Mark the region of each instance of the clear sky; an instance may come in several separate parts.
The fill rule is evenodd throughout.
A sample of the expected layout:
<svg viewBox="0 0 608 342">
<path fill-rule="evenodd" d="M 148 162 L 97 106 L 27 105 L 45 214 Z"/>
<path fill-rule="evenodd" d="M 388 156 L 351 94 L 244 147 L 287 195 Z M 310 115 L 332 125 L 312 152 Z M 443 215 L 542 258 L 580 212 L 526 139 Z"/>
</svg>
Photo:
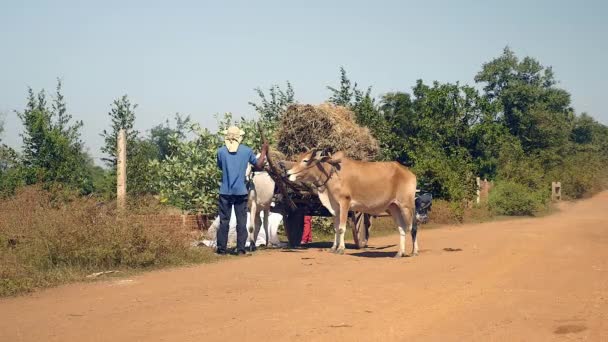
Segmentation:
<svg viewBox="0 0 608 342">
<path fill-rule="evenodd" d="M 528 55 L 553 68 L 561 86 L 570 92 L 577 112 L 587 112 L 604 124 L 608 124 L 608 112 L 605 105 L 608 52 L 608 6 L 606 1 L 517 0 L 503 1 L 329 1 L 265 1 L 54 1 L 0 0 L 0 113 L 4 113 L 5 129 L 3 141 L 14 147 L 21 145 L 19 120 L 13 112 L 24 108 L 28 86 L 53 93 L 57 77 L 62 78 L 69 111 L 75 119 L 84 120 L 83 139 L 93 157 L 100 158 L 101 131 L 109 126 L 108 114 L 112 100 L 126 93 L 138 105 L 136 128 L 145 131 L 177 112 L 191 115 L 193 119 L 212 129 L 216 127 L 214 113 L 232 112 L 237 116 L 251 117 L 254 113 L 247 101 L 257 100 L 253 88 L 293 82 L 297 101 L 304 103 L 320 103 L 328 97 L 327 85 L 338 85 L 339 66 L 344 66 L 352 80 L 365 87 L 371 85 L 376 96 L 389 91 L 410 91 L 416 80 L 473 83 L 473 78 L 484 63 L 501 54 L 507 44 L 521 57 Z"/>
</svg>

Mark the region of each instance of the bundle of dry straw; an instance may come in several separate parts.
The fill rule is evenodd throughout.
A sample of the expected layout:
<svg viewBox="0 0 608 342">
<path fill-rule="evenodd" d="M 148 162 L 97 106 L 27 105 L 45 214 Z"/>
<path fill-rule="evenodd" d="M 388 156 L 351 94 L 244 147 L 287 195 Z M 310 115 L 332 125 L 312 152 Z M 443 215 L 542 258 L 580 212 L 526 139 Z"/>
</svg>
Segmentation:
<svg viewBox="0 0 608 342">
<path fill-rule="evenodd" d="M 368 129 L 356 125 L 354 113 L 345 107 L 325 103 L 317 106 L 296 104 L 291 105 L 283 115 L 277 134 L 277 148 L 288 157 L 292 158 L 296 155 L 313 148 L 321 148 L 333 153 L 342 150 L 349 158 L 360 160 L 372 160 L 378 155 L 379 145 Z"/>
</svg>

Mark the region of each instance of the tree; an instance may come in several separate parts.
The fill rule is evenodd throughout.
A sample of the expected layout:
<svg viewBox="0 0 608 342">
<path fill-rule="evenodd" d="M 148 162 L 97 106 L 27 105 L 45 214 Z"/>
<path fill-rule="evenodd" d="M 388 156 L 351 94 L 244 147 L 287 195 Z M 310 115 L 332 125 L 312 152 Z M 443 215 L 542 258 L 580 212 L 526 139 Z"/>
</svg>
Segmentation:
<svg viewBox="0 0 608 342">
<path fill-rule="evenodd" d="M 155 145 L 158 150 L 158 154 L 157 159 L 162 161 L 175 152 L 171 146 L 171 139 L 186 139 L 186 131 L 191 124 L 191 120 L 189 116 L 183 117 L 177 112 L 174 117 L 175 121 L 175 128 L 171 127 L 168 118 L 164 124 L 160 124 L 154 127 L 150 131 L 150 141 Z"/>
<path fill-rule="evenodd" d="M 258 131 L 258 127 L 262 129 L 266 138 L 270 144 L 275 144 L 275 133 L 283 114 L 291 104 L 297 103 L 295 99 L 295 94 L 291 83 L 287 81 L 286 89 L 282 90 L 279 86 L 275 85 L 271 86 L 268 92 L 268 96 L 259 88 L 255 89 L 261 103 L 249 102 L 254 108 L 259 115 L 259 120 L 251 120 L 241 119 L 240 125 L 249 128 L 246 130 L 242 127 L 248 135 L 254 134 L 252 138 L 256 144 L 251 146 L 261 146 L 261 140 Z M 224 129 L 228 127 L 220 123 L 220 128 Z M 232 119 L 231 114 L 229 120 Z"/>
<path fill-rule="evenodd" d="M 127 193 L 135 195 L 153 194 L 158 193 L 156 177 L 157 175 L 154 169 L 150 167 L 150 161 L 159 160 L 159 148 L 151 139 L 138 137 L 127 147 L 129 158 L 127 162 Z"/>
<path fill-rule="evenodd" d="M 392 148 L 394 137 L 391 130 L 378 107 L 375 99 L 371 94 L 372 89 L 370 86 L 364 91 L 357 88 L 357 83 L 352 84 L 348 77 L 345 69 L 341 66 L 340 71 L 340 87 L 336 88 L 329 86 L 327 87 L 331 92 L 328 102 L 338 106 L 343 106 L 348 108 L 354 112 L 356 124 L 369 128 L 372 134 L 380 144 L 381 152 L 379 159 L 393 159 L 395 154 Z"/>
<path fill-rule="evenodd" d="M 179 139 L 177 135 L 172 135 L 170 139 L 170 148 L 175 152 L 163 161 L 155 160 L 150 162 L 151 167 L 158 171 L 158 186 L 161 196 L 161 201 L 174 205 L 185 211 L 192 212 L 200 212 L 206 214 L 213 214 L 217 212 L 217 199 L 219 192 L 220 171 L 217 165 L 216 152 L 220 145 L 217 135 L 211 134 L 207 129 L 202 129 L 197 125 L 192 125 L 192 132 L 196 134 L 196 138 L 192 140 Z"/>
<path fill-rule="evenodd" d="M 329 102 L 337 105 L 346 107 L 350 105 L 354 95 L 357 88 L 357 84 L 351 85 L 351 81 L 347 76 L 346 70 L 342 67 L 340 67 L 340 87 L 336 88 L 329 86 L 326 87 L 331 91 L 332 94 L 329 99 Z"/>
<path fill-rule="evenodd" d="M 589 144 L 593 143 L 597 136 L 598 130 L 598 123 L 591 117 L 586 113 L 582 113 L 580 116 L 576 117 L 573 124 L 573 128 L 571 133 L 571 137 L 572 141 L 578 144 Z"/>
<path fill-rule="evenodd" d="M 263 122 L 272 123 L 277 123 L 281 118 L 283 114 L 289 105 L 296 103 L 295 98 L 295 94 L 291 84 L 288 80 L 286 83 L 286 88 L 284 91 L 277 85 L 272 85 L 269 89 L 268 98 L 260 88 L 256 88 L 255 90 L 261 102 L 260 103 L 250 102 L 249 103 L 258 113 Z"/>
<path fill-rule="evenodd" d="M 135 119 L 135 110 L 138 104 L 132 104 L 127 95 L 123 95 L 121 98 L 114 100 L 109 114 L 112 124 L 111 131 L 104 130 L 101 136 L 104 137 L 105 144 L 101 150 L 110 157 L 102 158 L 111 169 L 111 171 L 108 175 L 115 183 L 117 158 L 116 154 L 118 133 L 123 128 L 126 133 L 127 155 L 127 192 L 131 194 L 140 195 L 152 193 L 156 192 L 154 179 L 155 175 L 154 170 L 149 167 L 150 160 L 158 160 L 160 153 L 159 146 L 154 141 L 139 136 L 139 132 L 133 128 Z M 113 194 L 116 189 L 114 186 L 110 188 Z"/>
<path fill-rule="evenodd" d="M 114 100 L 110 111 L 108 114 L 111 120 L 111 131 L 104 130 L 101 135 L 104 139 L 105 144 L 102 148 L 101 151 L 110 157 L 102 158 L 107 164 L 110 167 L 115 168 L 117 161 L 116 151 L 117 149 L 117 139 L 119 131 L 123 128 L 126 132 L 127 142 L 127 158 L 130 159 L 133 150 L 130 151 L 129 146 L 132 146 L 135 142 L 138 136 L 139 132 L 133 129 L 135 118 L 135 109 L 137 108 L 137 104 L 131 104 L 131 103 L 127 95 L 123 95 L 121 98 Z"/>
<path fill-rule="evenodd" d="M 81 121 L 71 122 L 71 116 L 67 112 L 67 108 L 61 90 L 61 83 L 58 79 L 56 96 L 50 109 L 47 103 L 45 93 L 43 89 L 36 96 L 31 88 L 28 89 L 28 99 L 25 110 L 21 112 L 15 112 L 22 121 L 24 126 L 23 139 L 23 163 L 27 171 L 26 182 L 29 184 L 37 182 L 59 182 L 81 190 L 86 193 L 92 191 L 91 177 L 84 163 L 86 156 L 80 138 Z"/>
<path fill-rule="evenodd" d="M 412 161 L 413 142 L 415 141 L 419 130 L 417 117 L 414 111 L 412 99 L 410 94 L 403 92 L 388 93 L 383 95 L 380 101 L 379 111 L 383 117 L 390 132 L 385 135 L 385 146 L 383 146 L 383 153 L 388 160 L 396 160 L 405 165 L 411 165 Z"/>
<path fill-rule="evenodd" d="M 554 87 L 557 83 L 552 68 L 543 66 L 536 60 L 528 56 L 521 60 L 506 46 L 502 55 L 483 65 L 482 69 L 475 77 L 476 82 L 485 84 L 484 89 L 486 99 L 491 103 L 495 103 L 499 105 L 500 120 L 508 129 L 511 134 L 520 140 L 525 151 L 529 153 L 536 150 L 562 146 L 569 132 L 571 123 L 574 117 L 573 110 L 570 106 L 570 94 L 564 90 Z"/>
</svg>

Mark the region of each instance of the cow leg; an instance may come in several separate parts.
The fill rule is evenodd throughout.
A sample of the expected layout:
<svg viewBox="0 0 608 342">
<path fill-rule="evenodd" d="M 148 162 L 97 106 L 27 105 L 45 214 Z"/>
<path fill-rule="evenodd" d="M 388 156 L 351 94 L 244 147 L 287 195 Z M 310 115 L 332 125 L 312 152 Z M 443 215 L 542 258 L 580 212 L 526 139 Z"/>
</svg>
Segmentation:
<svg viewBox="0 0 608 342">
<path fill-rule="evenodd" d="M 406 232 L 410 232 L 412 239 L 412 252 L 411 256 L 418 256 L 418 247 L 416 235 L 417 227 L 414 227 L 415 213 L 413 209 L 402 207 L 401 210 L 402 215 L 405 221 L 405 227 L 407 228 Z"/>
<path fill-rule="evenodd" d="M 339 238 L 339 245 L 337 250 L 336 251 L 337 254 L 344 254 L 345 250 L 345 245 L 344 236 L 345 234 L 348 217 L 348 205 L 346 204 L 342 204 L 341 202 L 339 214 L 337 217 L 339 217 L 339 224 L 338 228 Z"/>
<path fill-rule="evenodd" d="M 255 213 L 255 217 L 254 221 L 255 223 L 254 230 L 254 246 L 257 242 L 258 238 L 262 223 L 260 216 L 260 212 L 259 210 Z"/>
<path fill-rule="evenodd" d="M 249 232 L 248 237 L 249 235 L 250 247 L 250 251 L 255 251 L 256 247 L 255 243 L 257 239 L 257 232 L 255 232 L 256 228 L 256 223 L 258 215 L 257 212 L 257 205 L 255 201 L 255 199 L 254 199 L 250 201 L 250 227 L 248 231 Z"/>
<path fill-rule="evenodd" d="M 393 218 L 395 224 L 397 224 L 400 236 L 399 250 L 395 256 L 396 258 L 405 257 L 406 255 L 405 249 L 406 247 L 406 219 L 402 212 L 401 208 L 394 204 L 389 207 L 389 212 Z"/>
<path fill-rule="evenodd" d="M 336 213 L 336 216 L 334 216 L 334 242 L 331 249 L 329 250 L 333 253 L 335 253 L 337 249 L 339 241 L 339 219 L 340 221 L 339 213 Z"/>
<path fill-rule="evenodd" d="M 266 247 L 267 247 L 270 245 L 269 226 L 269 213 L 270 213 L 268 208 L 264 208 L 264 211 L 263 209 L 264 214 L 263 227 L 264 227 Z"/>
<path fill-rule="evenodd" d="M 415 216 L 415 209 L 412 209 L 408 211 L 410 214 L 410 224 L 412 241 L 413 245 L 412 256 L 417 256 L 418 254 L 417 233 L 417 224 Z"/>
</svg>

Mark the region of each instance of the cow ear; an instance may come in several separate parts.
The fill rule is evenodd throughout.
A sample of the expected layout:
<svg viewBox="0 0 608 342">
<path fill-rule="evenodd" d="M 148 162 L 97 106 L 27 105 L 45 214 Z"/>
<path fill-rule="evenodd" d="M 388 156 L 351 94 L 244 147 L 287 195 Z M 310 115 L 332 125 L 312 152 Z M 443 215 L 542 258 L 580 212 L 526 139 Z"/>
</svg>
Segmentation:
<svg viewBox="0 0 608 342">
<path fill-rule="evenodd" d="M 328 157 L 330 158 L 326 161 L 332 165 L 337 166 L 341 163 L 341 160 L 342 162 L 341 158 L 336 158 Z"/>
</svg>

